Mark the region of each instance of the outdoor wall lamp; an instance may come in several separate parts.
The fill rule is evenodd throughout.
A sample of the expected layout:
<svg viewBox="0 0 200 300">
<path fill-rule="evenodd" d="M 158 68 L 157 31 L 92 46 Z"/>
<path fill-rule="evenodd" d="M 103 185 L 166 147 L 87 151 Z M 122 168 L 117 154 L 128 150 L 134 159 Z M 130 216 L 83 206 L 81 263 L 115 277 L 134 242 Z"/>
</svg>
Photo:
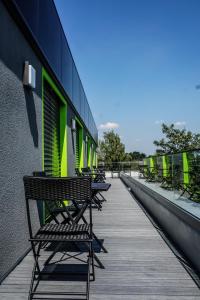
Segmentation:
<svg viewBox="0 0 200 300">
<path fill-rule="evenodd" d="M 35 89 L 36 85 L 36 70 L 32 67 L 34 66 L 30 65 L 28 61 L 25 61 L 24 69 L 23 80 L 23 85 L 24 85 L 33 89 Z"/>
<path fill-rule="evenodd" d="M 71 129 L 72 131 L 76 131 L 76 120 L 72 118 L 71 123 Z"/>
</svg>

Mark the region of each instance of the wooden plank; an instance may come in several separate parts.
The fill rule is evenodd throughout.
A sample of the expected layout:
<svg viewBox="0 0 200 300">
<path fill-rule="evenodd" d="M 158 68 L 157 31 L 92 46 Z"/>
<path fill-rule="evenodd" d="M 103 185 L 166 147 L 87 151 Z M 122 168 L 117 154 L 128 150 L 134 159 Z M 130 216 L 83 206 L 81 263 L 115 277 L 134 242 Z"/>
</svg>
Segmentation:
<svg viewBox="0 0 200 300">
<path fill-rule="evenodd" d="M 105 266 L 105 269 L 96 268 L 96 281 L 91 283 L 90 290 L 91 300 L 180 300 L 195 300 L 200 299 L 200 291 L 188 274 L 161 237 L 119 179 L 110 179 L 112 187 L 105 195 L 108 201 L 103 204 L 103 211 L 93 210 L 94 230 L 100 239 L 104 239 L 104 244 L 109 253 L 103 253 L 97 254 Z M 33 258 L 30 253 L 21 263 L 6 279 L 0 287 L 0 300 L 22 300 L 27 299 L 33 263 Z M 40 284 L 40 290 L 48 290 L 53 291 L 57 290 L 74 291 L 84 289 L 84 285 L 79 282 L 51 282 L 45 281 Z M 49 253 L 43 253 L 44 261 Z"/>
</svg>

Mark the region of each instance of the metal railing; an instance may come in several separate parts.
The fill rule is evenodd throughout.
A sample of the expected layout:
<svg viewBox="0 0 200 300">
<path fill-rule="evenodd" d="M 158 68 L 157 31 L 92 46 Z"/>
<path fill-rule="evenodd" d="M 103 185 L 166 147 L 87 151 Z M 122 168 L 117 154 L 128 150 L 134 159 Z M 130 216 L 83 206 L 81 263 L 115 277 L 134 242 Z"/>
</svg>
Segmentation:
<svg viewBox="0 0 200 300">
<path fill-rule="evenodd" d="M 117 171 L 126 173 L 128 172 L 130 173 L 132 171 L 138 171 L 139 161 L 137 160 L 138 161 L 134 160 L 136 161 L 132 161 L 114 162 L 107 163 L 105 162 L 99 162 L 98 165 L 99 168 L 104 168 L 104 170 L 109 172 L 110 171 Z"/>
<path fill-rule="evenodd" d="M 149 182 L 160 182 L 160 186 L 163 188 L 179 192 L 181 197 L 184 195 L 188 198 L 196 202 L 200 202 L 200 149 L 181 152 L 179 153 L 160 155 L 155 155 L 144 159 L 143 162 L 138 164 L 139 170 L 139 174 L 140 178 L 145 178 Z"/>
</svg>

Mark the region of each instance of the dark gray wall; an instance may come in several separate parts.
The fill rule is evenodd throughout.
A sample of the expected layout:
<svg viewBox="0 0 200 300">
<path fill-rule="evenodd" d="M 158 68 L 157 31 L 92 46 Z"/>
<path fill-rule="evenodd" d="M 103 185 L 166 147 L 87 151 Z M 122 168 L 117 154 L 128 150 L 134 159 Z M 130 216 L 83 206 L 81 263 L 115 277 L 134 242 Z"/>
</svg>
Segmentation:
<svg viewBox="0 0 200 300">
<path fill-rule="evenodd" d="M 42 161 L 41 136 L 42 128 L 41 89 L 41 65 L 31 48 L 10 16 L 0 0 L 0 21 L 1 19 L 0 34 L 1 39 L 0 48 L 0 145 L 0 241 L 0 280 L 5 273 L 10 269 L 29 247 L 24 195 L 22 176 L 26 174 L 31 174 L 33 170 L 42 170 Z M 37 88 L 35 92 L 24 89 L 22 82 L 23 66 L 26 59 L 35 67 L 37 74 Z M 36 204 L 33 208 L 33 213 L 36 214 Z M 36 226 L 39 220 L 36 218 Z"/>
</svg>

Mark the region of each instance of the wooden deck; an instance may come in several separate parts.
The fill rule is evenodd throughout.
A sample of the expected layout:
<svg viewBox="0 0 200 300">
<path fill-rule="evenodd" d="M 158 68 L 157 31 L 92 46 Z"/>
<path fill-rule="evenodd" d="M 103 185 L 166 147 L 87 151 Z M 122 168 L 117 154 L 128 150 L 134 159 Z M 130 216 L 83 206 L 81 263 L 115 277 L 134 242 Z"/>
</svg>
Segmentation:
<svg viewBox="0 0 200 300">
<path fill-rule="evenodd" d="M 90 290 L 91 300 L 189 300 L 200 299 L 200 292 L 196 285 L 171 251 L 159 235 L 143 212 L 126 189 L 120 179 L 110 179 L 113 187 L 106 194 L 107 201 L 104 205 L 102 212 L 94 211 L 95 232 L 99 237 L 104 239 L 104 244 L 110 253 L 98 254 L 107 269 L 100 269 L 96 268 L 96 281 L 91 284 Z M 33 259 L 30 253 L 23 261 L 7 278 L 0 287 L 0 300 L 22 300 L 27 299 L 30 281 Z M 57 287 L 60 289 L 66 286 L 62 285 L 57 281 L 53 285 L 49 285 L 49 289 L 53 290 Z M 78 284 L 71 283 L 67 283 L 67 288 L 77 289 Z M 47 286 L 46 281 L 43 286 Z"/>
</svg>

